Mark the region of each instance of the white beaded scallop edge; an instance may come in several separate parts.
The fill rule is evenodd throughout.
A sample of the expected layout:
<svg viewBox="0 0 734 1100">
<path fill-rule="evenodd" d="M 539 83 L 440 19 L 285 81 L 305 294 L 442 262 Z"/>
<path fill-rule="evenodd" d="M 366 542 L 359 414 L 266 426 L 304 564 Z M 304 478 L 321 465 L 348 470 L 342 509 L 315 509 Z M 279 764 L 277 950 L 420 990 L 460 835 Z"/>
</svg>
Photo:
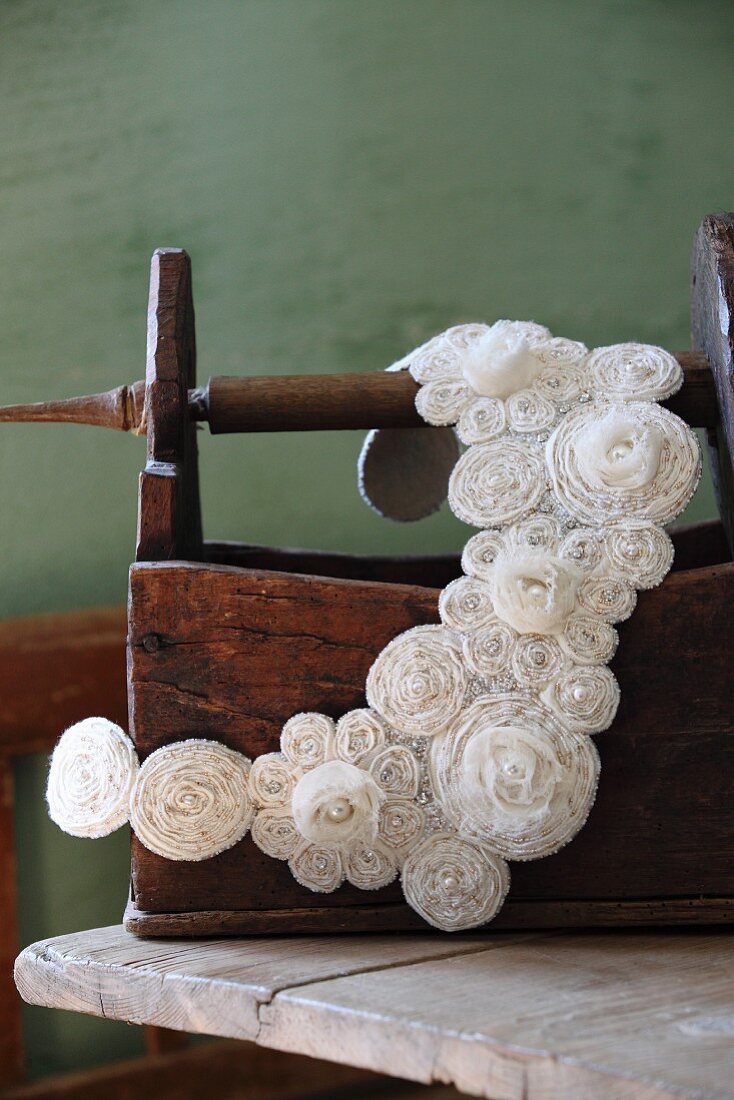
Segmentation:
<svg viewBox="0 0 734 1100">
<path fill-rule="evenodd" d="M 662 528 L 686 506 L 700 478 L 700 454 L 694 434 L 679 418 L 657 404 L 680 388 L 683 372 L 675 359 L 660 348 L 628 343 L 589 351 L 582 343 L 558 338 L 535 323 L 503 321 L 454 327 L 429 341 L 389 369 L 408 369 L 420 385 L 415 405 L 428 424 L 454 429 L 466 449 L 450 473 L 448 503 L 458 518 L 483 529 L 465 544 L 461 576 L 445 588 L 439 600 L 440 625 L 414 627 L 397 637 L 377 656 L 366 681 L 367 707 L 347 713 L 337 722 L 319 713 L 295 714 L 281 732 L 281 751 L 250 760 L 214 741 L 186 740 L 158 749 L 140 765 L 124 731 L 101 718 L 89 719 L 67 730 L 52 756 L 47 795 L 51 818 L 73 836 L 102 836 L 129 820 L 143 844 L 169 860 L 205 860 L 236 844 L 249 831 L 263 853 L 287 863 L 296 881 L 314 892 L 332 892 L 346 880 L 362 890 L 378 890 L 400 876 L 405 900 L 429 923 L 448 932 L 475 927 L 495 917 L 510 887 L 507 860 L 530 860 L 553 854 L 580 831 L 594 802 L 600 760 L 590 736 L 607 728 L 615 717 L 620 691 L 607 665 L 617 646 L 615 623 L 631 615 L 638 590 L 660 584 L 672 564 L 672 544 Z"/>
</svg>

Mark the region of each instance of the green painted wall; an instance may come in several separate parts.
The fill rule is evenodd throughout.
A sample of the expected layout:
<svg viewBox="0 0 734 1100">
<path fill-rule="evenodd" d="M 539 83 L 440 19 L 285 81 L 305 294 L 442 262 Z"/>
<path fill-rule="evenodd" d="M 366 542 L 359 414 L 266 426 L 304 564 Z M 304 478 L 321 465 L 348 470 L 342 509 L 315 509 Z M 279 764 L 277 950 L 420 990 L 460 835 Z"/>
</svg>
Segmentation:
<svg viewBox="0 0 734 1100">
<path fill-rule="evenodd" d="M 201 374 L 377 370 L 424 337 L 464 318 L 532 317 L 593 344 L 633 338 L 686 347 L 689 241 L 702 214 L 733 205 L 731 7 L 727 0 L 601 0 L 68 0 L 4 0 L 0 5 L 0 370 L 3 401 L 30 401 L 107 388 L 142 375 L 148 256 L 159 245 L 184 245 L 193 256 Z M 13 615 L 123 600 L 134 537 L 136 477 L 144 454 L 140 441 L 84 428 L 6 426 L 0 433 L 0 615 Z M 416 528 L 386 525 L 366 509 L 355 492 L 354 463 L 360 439 L 347 432 L 329 437 L 201 438 L 205 530 L 210 536 L 359 550 L 440 549 L 460 546 L 467 530 L 444 513 Z M 126 837 L 92 844 L 63 837 L 43 817 L 44 760 L 31 760 L 18 769 L 22 939 L 118 921 L 126 890 Z M 138 1048 L 136 1029 L 36 1010 L 27 1014 L 33 1073 L 86 1064 Z M 703 488 L 689 515 L 711 514 L 711 491 Z"/>
</svg>

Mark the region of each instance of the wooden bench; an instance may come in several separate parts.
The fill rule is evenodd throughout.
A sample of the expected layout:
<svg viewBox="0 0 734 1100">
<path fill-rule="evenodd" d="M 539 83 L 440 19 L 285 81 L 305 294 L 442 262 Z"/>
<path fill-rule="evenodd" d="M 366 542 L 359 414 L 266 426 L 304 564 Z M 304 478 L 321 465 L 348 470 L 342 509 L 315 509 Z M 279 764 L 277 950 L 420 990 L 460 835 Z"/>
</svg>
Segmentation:
<svg viewBox="0 0 734 1100">
<path fill-rule="evenodd" d="M 27 948 L 16 962 L 16 980 L 22 996 L 32 1003 L 124 1020 L 253 1041 L 261 1046 L 360 1067 L 426 1083 L 446 1082 L 469 1094 L 501 1100 L 599 1100 L 605 1098 L 725 1100 L 734 1094 L 734 940 L 724 932 L 499 933 L 470 936 L 257 937 L 219 940 L 143 940 L 116 926 L 50 939 Z"/>
</svg>

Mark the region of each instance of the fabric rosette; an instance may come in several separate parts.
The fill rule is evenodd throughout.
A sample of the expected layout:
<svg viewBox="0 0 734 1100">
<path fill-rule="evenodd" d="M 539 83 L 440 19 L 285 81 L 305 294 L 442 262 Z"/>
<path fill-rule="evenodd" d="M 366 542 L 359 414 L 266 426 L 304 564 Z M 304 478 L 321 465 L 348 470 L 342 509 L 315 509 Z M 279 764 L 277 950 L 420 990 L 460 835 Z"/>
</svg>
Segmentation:
<svg viewBox="0 0 734 1100">
<path fill-rule="evenodd" d="M 95 838 L 106 836 L 127 822 L 129 813 L 129 802 L 139 768 L 138 759 L 132 742 L 119 726 L 101 717 L 92 717 L 75 724 L 64 732 L 52 754 L 46 792 L 49 816 L 64 831 L 73 836 Z"/>
<path fill-rule="evenodd" d="M 513 552 L 503 551 L 495 560 L 489 587 L 496 615 L 520 633 L 556 635 L 562 633 L 569 618 L 578 605 L 578 592 L 581 575 L 574 565 L 542 550 Z"/>
<path fill-rule="evenodd" d="M 668 398 L 679 390 L 683 382 L 683 371 L 676 358 L 660 347 L 636 343 L 624 343 L 595 349 L 590 355 L 588 361 L 589 386 L 602 397 L 634 401 L 659 401 Z"/>
<path fill-rule="evenodd" d="M 614 403 L 599 401 L 570 411 L 554 431 L 546 446 L 546 463 L 554 492 L 560 503 L 576 521 L 594 526 L 602 516 L 605 524 L 630 519 L 645 520 L 661 526 L 673 520 L 688 502 L 700 478 L 700 455 L 695 435 L 679 417 L 654 403 L 634 401 Z"/>
<path fill-rule="evenodd" d="M 403 733 L 418 736 L 433 736 L 443 730 L 461 708 L 468 680 L 459 641 L 447 628 L 438 626 L 424 626 L 414 628 L 400 635 L 385 647 L 370 669 L 367 680 L 366 693 L 369 704 L 387 723 Z"/>
<path fill-rule="evenodd" d="M 431 760 L 434 787 L 444 813 L 461 835 L 512 860 L 531 860 L 552 854 L 573 838 L 585 822 L 594 799 L 599 771 L 599 757 L 590 739 L 565 728 L 546 705 L 510 694 L 477 700 L 463 715 L 447 735 L 434 745 Z"/>
<path fill-rule="evenodd" d="M 421 386 L 416 398 L 416 407 L 426 423 L 437 426 L 456 425 L 459 438 L 468 445 L 489 442 L 509 430 L 520 433 L 547 432 L 567 403 L 582 393 L 585 387 L 585 363 L 589 350 L 580 342 L 553 337 L 546 327 L 532 322 L 501 320 L 492 325 L 472 324 L 456 326 L 441 333 L 401 359 L 392 369 L 407 369 Z"/>
<path fill-rule="evenodd" d="M 253 763 L 251 786 L 258 806 L 252 828 L 252 840 L 267 855 L 287 862 L 297 882 L 315 892 L 332 892 L 346 880 L 362 890 L 380 889 L 394 880 L 407 850 L 425 828 L 424 814 L 414 801 L 418 790 L 419 770 L 415 756 L 406 746 L 388 743 L 386 729 L 378 714 L 366 707 L 346 713 L 336 725 L 330 717 L 316 713 L 303 713 L 289 720 L 281 734 L 281 752 L 264 754 Z"/>
<path fill-rule="evenodd" d="M 605 665 L 592 665 L 573 668 L 557 678 L 542 694 L 542 698 L 559 719 L 573 729 L 583 733 L 592 734 L 601 732 L 610 726 L 616 714 L 620 697 L 619 687 L 613 673 Z"/>
<path fill-rule="evenodd" d="M 455 835 L 435 835 L 413 850 L 404 864 L 401 881 L 404 894 L 411 907 L 431 925 L 443 931 L 458 931 L 477 927 L 493 919 L 501 907 L 508 891 L 510 878 L 507 864 L 501 856 Z"/>
<path fill-rule="evenodd" d="M 130 811 L 130 823 L 137 837 L 144 846 L 156 854 L 173 861 L 199 861 L 211 858 L 238 843 L 248 831 L 254 814 L 254 806 L 249 783 L 250 762 L 248 758 L 218 742 L 202 739 L 191 739 L 167 745 L 156 750 L 142 763 L 132 795 Z"/>
</svg>

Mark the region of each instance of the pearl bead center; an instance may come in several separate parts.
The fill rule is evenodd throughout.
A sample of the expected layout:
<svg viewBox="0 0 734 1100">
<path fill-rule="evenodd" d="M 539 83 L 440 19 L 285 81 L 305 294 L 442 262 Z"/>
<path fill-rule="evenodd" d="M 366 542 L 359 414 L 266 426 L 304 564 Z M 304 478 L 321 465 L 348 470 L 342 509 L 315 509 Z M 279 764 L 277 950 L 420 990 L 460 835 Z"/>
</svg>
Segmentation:
<svg viewBox="0 0 734 1100">
<path fill-rule="evenodd" d="M 618 462 L 627 458 L 633 449 L 632 443 L 628 441 L 624 441 L 613 446 L 611 450 L 611 457 L 613 461 Z"/>
<path fill-rule="evenodd" d="M 353 815 L 354 809 L 350 802 L 345 798 L 335 798 L 326 808 L 326 816 L 333 822 L 339 824 L 349 820 Z"/>
</svg>

